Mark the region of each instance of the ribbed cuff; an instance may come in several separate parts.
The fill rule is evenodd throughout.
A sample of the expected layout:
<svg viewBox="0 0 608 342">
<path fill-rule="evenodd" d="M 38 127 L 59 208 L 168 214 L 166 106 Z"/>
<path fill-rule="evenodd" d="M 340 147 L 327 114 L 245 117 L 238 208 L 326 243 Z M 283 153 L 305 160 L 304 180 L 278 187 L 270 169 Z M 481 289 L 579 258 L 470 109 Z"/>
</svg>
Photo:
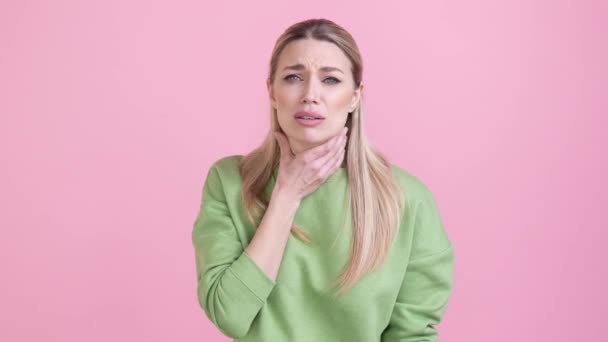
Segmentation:
<svg viewBox="0 0 608 342">
<path fill-rule="evenodd" d="M 263 271 L 244 250 L 243 253 L 232 263 L 231 268 L 232 273 L 262 302 L 266 301 L 276 284 L 276 282 L 269 278 Z"/>
</svg>

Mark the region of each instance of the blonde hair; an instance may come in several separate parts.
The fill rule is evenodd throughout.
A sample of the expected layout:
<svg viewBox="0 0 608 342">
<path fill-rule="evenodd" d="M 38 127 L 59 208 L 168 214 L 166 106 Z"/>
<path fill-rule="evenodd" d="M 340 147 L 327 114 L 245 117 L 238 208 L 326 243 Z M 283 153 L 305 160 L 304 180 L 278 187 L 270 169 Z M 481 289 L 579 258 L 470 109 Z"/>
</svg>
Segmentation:
<svg viewBox="0 0 608 342">
<path fill-rule="evenodd" d="M 340 294 L 351 288 L 359 279 L 369 272 L 375 271 L 384 261 L 400 226 L 405 204 L 405 198 L 388 160 L 368 143 L 363 126 L 363 109 L 360 101 L 356 108 L 350 113 L 346 123 L 349 139 L 346 147 L 345 162 L 350 194 L 347 205 L 352 205 L 352 237 L 350 261 L 337 281 L 339 286 L 336 294 Z M 240 160 L 240 173 L 242 180 L 242 197 L 246 213 L 251 223 L 257 227 L 270 200 L 265 193 L 265 187 L 280 159 L 280 147 L 271 133 L 282 130 L 278 122 L 276 110 L 271 106 L 270 113 L 271 124 L 270 130 L 261 145 Z M 292 25 L 279 37 L 272 52 L 268 78 L 272 84 L 274 80 L 280 54 L 289 42 L 300 39 L 315 39 L 335 43 L 346 55 L 352 63 L 352 73 L 356 89 L 360 86 L 362 78 L 362 60 L 356 43 L 348 32 L 330 20 L 324 19 L 310 19 Z M 291 229 L 295 236 L 307 244 L 311 243 L 310 238 L 294 224 Z"/>
</svg>

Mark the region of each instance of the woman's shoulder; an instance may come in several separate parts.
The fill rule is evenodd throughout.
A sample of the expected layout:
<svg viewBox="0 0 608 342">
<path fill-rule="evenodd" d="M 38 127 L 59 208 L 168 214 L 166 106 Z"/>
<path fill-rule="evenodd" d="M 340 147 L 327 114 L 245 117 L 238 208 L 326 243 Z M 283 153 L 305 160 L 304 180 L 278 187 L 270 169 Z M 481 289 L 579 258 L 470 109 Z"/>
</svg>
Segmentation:
<svg viewBox="0 0 608 342">
<path fill-rule="evenodd" d="M 217 159 L 212 163 L 211 168 L 216 168 L 220 174 L 230 174 L 236 171 L 238 175 L 240 161 L 243 157 L 243 155 L 230 155 L 228 156 L 221 157 Z"/>
<path fill-rule="evenodd" d="M 232 186 L 234 184 L 240 184 L 240 161 L 243 156 L 241 155 L 230 155 L 219 158 L 213 161 L 209 167 L 206 182 L 211 183 L 224 188 L 228 185 Z"/>
<path fill-rule="evenodd" d="M 390 164 L 395 176 L 405 193 L 407 198 L 411 200 L 420 201 L 428 200 L 429 196 L 432 197 L 431 189 L 430 188 L 425 181 L 422 180 L 419 176 L 414 174 L 407 169 L 399 166 L 395 164 Z"/>
</svg>

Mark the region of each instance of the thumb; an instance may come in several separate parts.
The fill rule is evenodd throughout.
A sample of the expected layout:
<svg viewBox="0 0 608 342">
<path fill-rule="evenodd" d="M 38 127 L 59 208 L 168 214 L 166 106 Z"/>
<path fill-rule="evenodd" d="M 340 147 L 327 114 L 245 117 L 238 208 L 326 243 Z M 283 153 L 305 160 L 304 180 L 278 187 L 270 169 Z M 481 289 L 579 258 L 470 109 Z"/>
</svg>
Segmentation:
<svg viewBox="0 0 608 342">
<path fill-rule="evenodd" d="M 293 156 L 291 149 L 287 140 L 287 139 L 283 133 L 277 131 L 273 133 L 274 136 L 280 148 L 281 156 L 282 158 L 286 157 Z"/>
</svg>

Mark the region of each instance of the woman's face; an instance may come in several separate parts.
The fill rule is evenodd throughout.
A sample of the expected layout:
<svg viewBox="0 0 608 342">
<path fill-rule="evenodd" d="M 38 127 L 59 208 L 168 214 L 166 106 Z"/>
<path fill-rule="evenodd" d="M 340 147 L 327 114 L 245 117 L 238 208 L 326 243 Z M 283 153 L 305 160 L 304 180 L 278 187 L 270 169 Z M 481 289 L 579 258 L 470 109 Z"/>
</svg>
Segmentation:
<svg viewBox="0 0 608 342">
<path fill-rule="evenodd" d="M 293 153 L 297 154 L 303 151 L 322 144 L 337 134 L 344 127 L 348 117 L 348 113 L 356 108 L 363 86 L 355 90 L 354 80 L 352 77 L 350 61 L 339 47 L 329 42 L 312 39 L 301 39 L 289 43 L 284 49 L 279 57 L 278 65 L 273 84 L 267 82 L 271 105 L 276 109 L 279 124 L 289 141 Z M 312 121 L 304 121 L 296 118 L 296 114 L 302 111 L 313 112 L 320 115 L 325 119 Z"/>
</svg>

